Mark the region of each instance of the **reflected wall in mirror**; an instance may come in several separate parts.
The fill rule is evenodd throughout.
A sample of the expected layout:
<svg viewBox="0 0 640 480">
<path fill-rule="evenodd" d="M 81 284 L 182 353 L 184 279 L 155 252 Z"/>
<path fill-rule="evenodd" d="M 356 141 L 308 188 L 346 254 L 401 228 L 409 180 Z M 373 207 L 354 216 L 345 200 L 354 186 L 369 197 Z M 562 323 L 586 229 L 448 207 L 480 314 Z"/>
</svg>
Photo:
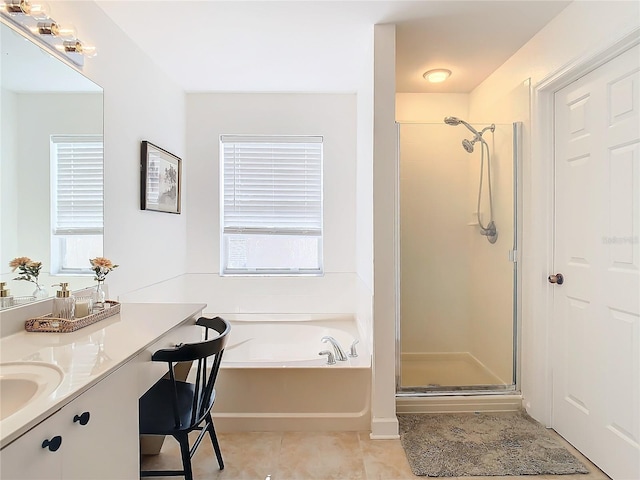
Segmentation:
<svg viewBox="0 0 640 480">
<path fill-rule="evenodd" d="M 0 62 L 0 280 L 5 282 L 15 300 L 24 301 L 35 291 L 35 283 L 14 280 L 19 271 L 12 272 L 9 264 L 15 257 L 26 257 L 43 263 L 38 281 L 52 295 L 56 289 L 50 285 L 66 282 L 75 290 L 95 284 L 88 259 L 102 255 L 103 241 L 103 90 L 75 69 L 2 23 L 0 29 L 1 64 Z"/>
</svg>

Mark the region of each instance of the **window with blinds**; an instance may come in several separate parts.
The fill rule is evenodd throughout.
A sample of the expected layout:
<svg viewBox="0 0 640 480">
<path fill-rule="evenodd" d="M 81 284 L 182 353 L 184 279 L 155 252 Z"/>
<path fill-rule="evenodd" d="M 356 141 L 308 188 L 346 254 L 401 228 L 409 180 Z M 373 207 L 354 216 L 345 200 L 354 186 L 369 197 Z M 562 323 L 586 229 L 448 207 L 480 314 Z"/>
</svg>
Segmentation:
<svg viewBox="0 0 640 480">
<path fill-rule="evenodd" d="M 52 273 L 90 273 L 88 259 L 102 255 L 103 221 L 103 136 L 83 136 L 55 135 L 51 137 L 52 183 Z"/>
<path fill-rule="evenodd" d="M 321 136 L 257 136 L 223 135 L 220 142 L 221 168 L 221 221 L 222 241 L 221 256 L 222 274 L 322 274 L 322 183 L 323 140 Z"/>
</svg>

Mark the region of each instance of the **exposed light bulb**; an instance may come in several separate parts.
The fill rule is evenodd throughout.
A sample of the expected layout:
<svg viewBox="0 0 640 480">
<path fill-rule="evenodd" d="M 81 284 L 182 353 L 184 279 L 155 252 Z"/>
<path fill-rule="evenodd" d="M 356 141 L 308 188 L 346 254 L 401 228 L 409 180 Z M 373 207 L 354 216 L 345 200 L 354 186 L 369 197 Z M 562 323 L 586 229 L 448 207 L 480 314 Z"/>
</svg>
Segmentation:
<svg viewBox="0 0 640 480">
<path fill-rule="evenodd" d="M 423 78 L 424 78 L 431 83 L 439 83 L 443 82 L 448 79 L 452 72 L 446 69 L 435 69 L 427 71 L 423 74 Z"/>
<path fill-rule="evenodd" d="M 25 10 L 29 10 L 30 6 L 29 2 L 26 0 L 5 0 L 1 2 L 1 8 L 7 13 L 12 15 L 19 14 L 26 14 Z"/>
<path fill-rule="evenodd" d="M 61 51 L 67 53 L 74 53 L 81 54 L 88 58 L 96 57 L 97 51 L 95 46 L 83 44 L 80 40 L 72 40 L 70 41 L 64 41 L 62 45 L 56 45 L 56 48 Z"/>
<path fill-rule="evenodd" d="M 66 26 L 62 26 L 53 21 L 47 22 L 38 22 L 37 26 L 30 29 L 34 34 L 45 35 L 50 35 L 65 39 L 75 39 L 76 35 L 76 29 L 70 25 Z"/>
<path fill-rule="evenodd" d="M 30 3 L 26 0 L 22 0 L 20 4 L 24 4 L 23 12 L 36 20 L 45 20 L 49 18 L 50 9 L 48 4 L 44 3 Z"/>
<path fill-rule="evenodd" d="M 96 56 L 97 54 L 97 50 L 95 46 L 86 44 L 82 44 L 82 52 L 81 52 L 84 56 L 88 58 L 92 58 Z"/>
</svg>

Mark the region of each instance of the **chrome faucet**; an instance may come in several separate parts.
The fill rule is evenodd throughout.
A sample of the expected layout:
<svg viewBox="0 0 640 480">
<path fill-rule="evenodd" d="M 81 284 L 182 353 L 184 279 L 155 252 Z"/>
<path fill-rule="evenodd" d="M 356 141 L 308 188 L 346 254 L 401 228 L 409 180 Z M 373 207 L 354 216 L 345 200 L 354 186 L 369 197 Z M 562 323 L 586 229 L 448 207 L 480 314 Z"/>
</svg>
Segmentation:
<svg viewBox="0 0 640 480">
<path fill-rule="evenodd" d="M 325 336 L 320 340 L 324 343 L 329 342 L 333 347 L 335 352 L 335 356 L 338 361 L 347 361 L 347 357 L 345 353 L 339 344 L 336 339 L 330 336 Z"/>
</svg>

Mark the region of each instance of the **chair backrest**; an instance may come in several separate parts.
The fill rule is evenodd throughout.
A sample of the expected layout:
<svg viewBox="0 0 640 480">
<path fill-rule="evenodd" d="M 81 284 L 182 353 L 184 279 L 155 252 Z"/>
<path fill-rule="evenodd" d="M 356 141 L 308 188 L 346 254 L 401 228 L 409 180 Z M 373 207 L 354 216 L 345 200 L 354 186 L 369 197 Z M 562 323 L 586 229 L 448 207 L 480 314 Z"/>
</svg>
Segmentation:
<svg viewBox="0 0 640 480">
<path fill-rule="evenodd" d="M 174 348 L 157 350 L 152 356 L 152 361 L 163 361 L 168 363 L 169 371 L 169 376 L 174 388 L 173 397 L 174 415 L 177 428 L 188 426 L 182 424 L 178 400 L 178 390 L 175 378 L 174 367 L 177 362 L 196 361 L 196 379 L 194 383 L 194 392 L 192 401 L 190 426 L 198 425 L 211 408 L 215 399 L 214 383 L 217 377 L 229 333 L 231 329 L 230 324 L 220 317 L 210 318 L 201 317 L 196 321 L 196 325 L 205 327 L 204 341 L 194 343 L 187 343 L 178 345 Z M 217 337 L 210 339 L 210 331 L 216 331 Z"/>
</svg>

